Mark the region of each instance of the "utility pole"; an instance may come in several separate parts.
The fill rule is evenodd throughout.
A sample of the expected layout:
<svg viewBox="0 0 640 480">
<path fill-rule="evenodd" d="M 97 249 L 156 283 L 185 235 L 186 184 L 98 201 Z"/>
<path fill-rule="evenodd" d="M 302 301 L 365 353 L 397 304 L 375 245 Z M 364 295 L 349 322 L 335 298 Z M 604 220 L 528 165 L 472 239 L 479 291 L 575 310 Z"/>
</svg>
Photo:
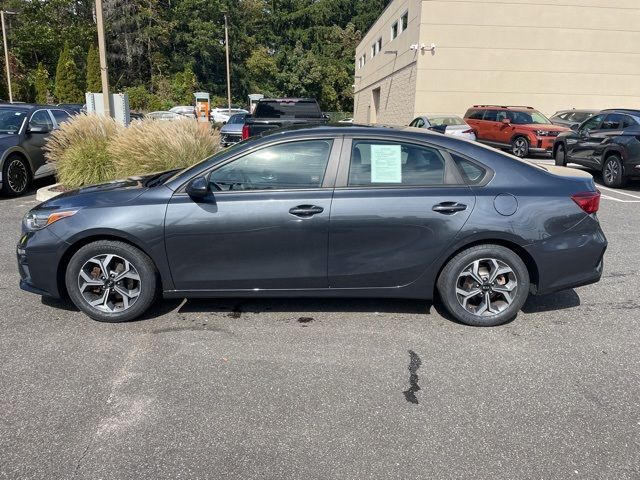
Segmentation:
<svg viewBox="0 0 640 480">
<path fill-rule="evenodd" d="M 228 12 L 226 11 L 224 12 L 225 28 L 225 37 L 226 59 L 227 88 L 228 113 L 231 114 L 231 96 L 230 73 L 229 49 L 228 32 Z"/>
<path fill-rule="evenodd" d="M 2 28 L 5 62 L 6 68 L 9 100 L 11 104 L 13 101 L 12 92 L 10 71 L 9 56 L 7 40 L 5 20 L 5 14 L 14 14 L 16 13 L 2 10 L 0 13 Z"/>
<path fill-rule="evenodd" d="M 111 115 L 110 108 L 109 93 L 108 70 L 106 56 L 106 49 L 104 31 L 102 0 L 95 0 L 96 21 L 97 25 L 98 42 L 102 89 L 103 105 L 104 115 L 110 117 Z"/>
</svg>

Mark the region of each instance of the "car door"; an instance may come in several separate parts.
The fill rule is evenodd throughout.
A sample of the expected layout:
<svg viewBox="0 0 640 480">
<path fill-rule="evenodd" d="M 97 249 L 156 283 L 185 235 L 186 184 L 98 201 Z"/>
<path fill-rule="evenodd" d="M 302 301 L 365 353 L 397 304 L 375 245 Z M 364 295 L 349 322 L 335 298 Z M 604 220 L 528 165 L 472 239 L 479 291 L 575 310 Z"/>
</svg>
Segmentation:
<svg viewBox="0 0 640 480">
<path fill-rule="evenodd" d="M 575 135 L 571 135 L 567 140 L 567 159 L 586 166 L 596 166 L 596 163 L 592 160 L 592 155 L 596 145 L 602 141 L 601 132 L 603 121 L 606 114 L 599 114 L 586 121 L 579 127 L 578 131 Z"/>
<path fill-rule="evenodd" d="M 345 140 L 330 218 L 328 273 L 330 288 L 353 288 L 396 287 L 409 284 L 416 280 L 453 240 L 468 218 L 475 205 L 475 195 L 455 174 L 455 168 L 448 153 L 429 145 L 389 139 L 385 140 L 364 137 Z"/>
<path fill-rule="evenodd" d="M 261 147 L 214 168 L 207 176 L 213 193 L 203 199 L 196 200 L 179 190 L 170 201 L 166 212 L 165 239 L 168 259 L 176 289 L 194 291 L 221 290 L 294 289 L 327 288 L 327 271 L 328 230 L 330 210 L 341 139 L 317 138 L 308 140 L 286 141 Z"/>
<path fill-rule="evenodd" d="M 31 160 L 34 177 L 40 177 L 50 173 L 51 165 L 45 163 L 44 151 L 43 148 L 54 126 L 53 119 L 50 113 L 47 109 L 40 109 L 33 112 L 28 122 L 23 147 L 27 152 Z"/>
<path fill-rule="evenodd" d="M 493 110 L 486 110 L 482 122 L 480 122 L 480 127 L 479 131 L 482 140 L 493 143 L 501 143 L 499 133 L 502 125 L 498 120 L 498 116 L 500 111 L 491 109 Z"/>
</svg>

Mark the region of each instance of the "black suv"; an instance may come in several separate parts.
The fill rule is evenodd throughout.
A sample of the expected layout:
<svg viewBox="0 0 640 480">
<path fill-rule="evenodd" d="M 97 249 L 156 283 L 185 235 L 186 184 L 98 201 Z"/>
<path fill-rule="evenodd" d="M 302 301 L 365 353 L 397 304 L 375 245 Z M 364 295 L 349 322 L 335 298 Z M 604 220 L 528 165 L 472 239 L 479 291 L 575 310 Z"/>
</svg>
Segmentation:
<svg viewBox="0 0 640 480">
<path fill-rule="evenodd" d="M 0 109 L 0 193 L 9 196 L 15 196 L 23 194 L 28 188 L 32 180 L 52 175 L 54 171 L 52 164 L 46 163 L 43 148 L 51 131 L 57 128 L 59 124 L 69 119 L 71 115 L 67 110 L 61 107 L 26 104 L 1 104 Z"/>
<path fill-rule="evenodd" d="M 555 141 L 553 152 L 556 165 L 564 166 L 568 163 L 576 163 L 602 172 L 604 185 L 611 187 L 621 187 L 625 185 L 630 177 L 640 176 L 640 110 L 623 109 L 604 110 L 585 121 L 571 131 L 560 134 Z"/>
</svg>

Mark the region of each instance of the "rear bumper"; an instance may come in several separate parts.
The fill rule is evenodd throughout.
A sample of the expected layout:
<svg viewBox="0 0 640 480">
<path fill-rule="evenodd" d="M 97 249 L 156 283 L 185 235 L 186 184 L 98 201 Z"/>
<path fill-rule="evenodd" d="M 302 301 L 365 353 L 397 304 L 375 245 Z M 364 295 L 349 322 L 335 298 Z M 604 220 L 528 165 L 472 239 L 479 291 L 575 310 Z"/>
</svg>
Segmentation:
<svg viewBox="0 0 640 480">
<path fill-rule="evenodd" d="M 599 281 L 603 273 L 604 255 L 607 248 L 607 241 L 595 217 L 589 216 L 567 232 L 526 247 L 526 249 L 535 260 L 538 267 L 538 285 L 535 293 L 544 294 L 591 284 Z"/>
</svg>

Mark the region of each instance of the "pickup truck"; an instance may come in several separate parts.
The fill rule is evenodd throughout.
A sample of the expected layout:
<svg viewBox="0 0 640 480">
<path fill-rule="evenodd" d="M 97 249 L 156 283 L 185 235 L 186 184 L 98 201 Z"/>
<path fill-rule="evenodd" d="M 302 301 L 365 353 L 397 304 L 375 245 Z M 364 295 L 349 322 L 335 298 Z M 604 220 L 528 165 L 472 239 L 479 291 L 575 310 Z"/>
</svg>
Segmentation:
<svg viewBox="0 0 640 480">
<path fill-rule="evenodd" d="M 244 125 L 242 131 L 242 140 L 264 133 L 269 130 L 297 124 L 321 124 L 327 122 L 327 118 L 322 112 L 316 100 L 311 98 L 283 98 L 279 99 L 261 99 L 257 104 L 253 114 L 246 116 Z"/>
</svg>

